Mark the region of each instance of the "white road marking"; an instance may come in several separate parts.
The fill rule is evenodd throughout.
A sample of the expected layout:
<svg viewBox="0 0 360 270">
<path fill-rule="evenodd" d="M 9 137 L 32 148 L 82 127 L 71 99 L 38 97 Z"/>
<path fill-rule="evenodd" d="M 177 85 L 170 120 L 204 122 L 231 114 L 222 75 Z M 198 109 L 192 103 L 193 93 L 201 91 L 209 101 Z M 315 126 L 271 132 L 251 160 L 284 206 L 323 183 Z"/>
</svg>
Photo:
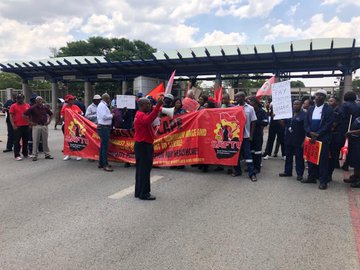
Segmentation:
<svg viewBox="0 0 360 270">
<path fill-rule="evenodd" d="M 134 193 L 135 187 L 135 185 L 133 185 L 129 187 L 119 191 L 107 197 L 111 199 L 116 199 L 116 200 L 124 198 L 124 197 L 133 193 Z M 150 182 L 153 183 L 163 178 L 164 177 L 159 175 L 155 175 L 150 178 Z"/>
</svg>

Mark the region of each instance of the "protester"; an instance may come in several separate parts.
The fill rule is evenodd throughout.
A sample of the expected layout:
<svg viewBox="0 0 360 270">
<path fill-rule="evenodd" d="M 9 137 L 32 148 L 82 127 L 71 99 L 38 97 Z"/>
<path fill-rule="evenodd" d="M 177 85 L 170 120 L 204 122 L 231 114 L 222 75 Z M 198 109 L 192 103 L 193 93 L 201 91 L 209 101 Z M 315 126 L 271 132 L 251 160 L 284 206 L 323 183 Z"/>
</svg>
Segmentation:
<svg viewBox="0 0 360 270">
<path fill-rule="evenodd" d="M 48 145 L 48 125 L 50 124 L 53 114 L 48 107 L 44 105 L 42 96 L 36 96 L 36 103 L 27 110 L 24 114 L 25 117 L 29 122 L 32 127 L 33 149 L 32 151 L 33 155 L 32 161 L 38 161 L 38 149 L 41 137 L 42 143 L 43 151 L 45 155 L 45 159 L 52 159 L 54 158 L 50 155 L 50 151 Z"/>
<path fill-rule="evenodd" d="M 198 102 L 200 106 L 198 110 L 201 110 L 205 108 L 205 104 L 208 100 L 208 96 L 204 94 L 202 94 L 199 98 L 199 102 Z"/>
<path fill-rule="evenodd" d="M 3 153 L 10 152 L 13 150 L 14 140 L 14 132 L 13 127 L 11 123 L 9 110 L 12 104 L 16 103 L 16 94 L 12 94 L 12 99 L 7 100 L 4 105 L 2 110 L 4 114 L 5 112 L 6 114 L 7 133 L 7 140 L 6 149 L 2 151 L 5 152 Z"/>
<path fill-rule="evenodd" d="M 57 130 L 57 125 L 62 125 L 61 112 L 62 106 L 63 108 L 64 100 L 62 98 L 58 98 L 57 101 L 55 110 L 54 115 L 55 120 L 54 118 L 55 125 L 54 123 L 54 129 Z"/>
<path fill-rule="evenodd" d="M 269 110 L 270 124 L 269 122 L 268 138 L 265 151 L 263 155 L 264 159 L 266 160 L 270 158 L 272 154 L 273 146 L 276 138 L 278 139 L 281 147 L 282 156 L 285 156 L 284 143 L 284 127 L 281 125 L 280 120 L 275 120 L 274 118 L 275 116 L 273 111 L 272 104 L 270 104 Z"/>
<path fill-rule="evenodd" d="M 205 102 L 204 107 L 204 108 L 208 109 L 212 108 L 216 108 L 217 107 L 216 105 L 216 101 L 213 97 L 209 97 L 207 102 Z"/>
<path fill-rule="evenodd" d="M 70 110 L 81 115 L 83 115 L 83 113 L 81 109 L 76 105 L 74 104 L 75 102 L 75 97 L 72 95 L 70 94 L 66 96 L 65 99 L 66 104 L 63 106 L 60 114 L 62 118 L 63 122 L 62 128 L 62 132 L 64 133 L 65 121 L 65 112 L 68 110 Z M 65 161 L 71 159 L 71 156 L 67 155 L 62 159 Z M 76 160 L 79 161 L 83 158 L 77 156 Z"/>
<path fill-rule="evenodd" d="M 262 154 L 263 136 L 263 130 L 268 124 L 268 118 L 266 112 L 260 107 L 261 105 L 259 101 L 254 97 L 250 97 L 248 100 L 250 105 L 254 108 L 256 115 L 257 120 L 256 120 L 254 133 L 253 134 L 253 138 L 251 142 L 251 149 L 253 160 L 255 171 L 255 173 L 260 173 L 261 169 Z"/>
<path fill-rule="evenodd" d="M 245 97 L 246 97 L 244 92 L 240 92 L 235 95 L 235 99 L 238 105 L 238 106 L 242 106 L 246 117 L 246 120 L 244 128 L 243 139 L 241 146 L 239 158 L 237 166 L 235 166 L 232 175 L 233 177 L 240 176 L 242 173 L 240 161 L 242 156 L 245 160 L 247 167 L 249 177 L 253 182 L 257 181 L 256 172 L 254 167 L 253 160 L 251 152 L 251 143 L 253 139 L 257 119 L 256 114 L 253 107 L 245 102 Z"/>
<path fill-rule="evenodd" d="M 97 119 L 98 123 L 97 127 L 97 131 L 101 141 L 99 153 L 99 161 L 98 168 L 104 169 L 104 171 L 111 172 L 113 171 L 112 167 L 108 163 L 108 155 L 109 143 L 111 127 L 113 116 L 109 108 L 111 100 L 109 95 L 106 93 L 102 95 L 102 100 L 97 107 Z"/>
<path fill-rule="evenodd" d="M 347 158 L 349 165 L 350 166 L 354 168 L 354 174 L 350 177 L 352 184 L 351 182 L 351 187 L 356 188 L 360 188 L 360 160 L 359 156 L 360 150 L 360 116 L 359 115 L 353 122 L 351 126 L 350 131 L 347 132 L 346 135 L 349 139 L 349 152 Z"/>
<path fill-rule="evenodd" d="M 302 108 L 304 112 L 308 112 L 306 111 L 312 106 L 314 106 L 314 104 L 311 98 L 307 97 L 304 97 L 302 100 L 303 103 Z"/>
<path fill-rule="evenodd" d="M 334 112 L 334 120 L 331 131 L 330 147 L 329 166 L 329 182 L 332 181 L 332 175 L 335 168 L 340 168 L 339 160 L 341 145 L 343 141 L 342 135 L 340 130 L 342 122 L 343 116 L 342 118 L 342 113 L 340 110 L 339 104 L 340 102 L 339 98 L 332 96 L 328 101 L 329 104 L 332 108 Z"/>
<path fill-rule="evenodd" d="M 186 109 L 185 111 L 182 107 L 182 102 L 181 98 L 175 98 L 173 103 L 174 109 L 174 116 L 179 115 L 186 114 Z"/>
<path fill-rule="evenodd" d="M 163 107 L 165 108 L 169 108 L 173 107 L 174 96 L 171 94 L 165 94 L 164 97 L 163 101 L 164 103 Z"/>
<path fill-rule="evenodd" d="M 114 93 L 113 98 L 111 102 L 111 108 L 116 108 L 117 107 L 116 100 L 116 93 L 115 95 Z"/>
<path fill-rule="evenodd" d="M 303 180 L 303 176 L 305 168 L 303 154 L 303 144 L 305 137 L 304 120 L 305 122 L 306 113 L 302 109 L 302 104 L 300 100 L 294 100 L 293 103 L 293 118 L 285 120 L 285 136 L 284 140 L 285 146 L 285 156 L 286 154 L 284 173 L 279 174 L 280 177 L 291 177 L 293 169 L 293 160 L 295 155 L 295 168 L 297 175 L 297 180 L 299 181 Z"/>
<path fill-rule="evenodd" d="M 83 116 L 86 112 L 86 108 L 83 102 L 81 97 L 79 97 L 75 100 L 74 104 L 80 108 L 83 114 Z"/>
<path fill-rule="evenodd" d="M 318 176 L 320 182 L 319 189 L 323 190 L 327 189 L 329 178 L 328 180 L 329 147 L 331 135 L 331 130 L 333 123 L 334 119 L 334 115 L 333 110 L 329 105 L 325 103 L 327 92 L 322 89 L 318 89 L 315 94 L 315 106 L 309 108 L 307 114 L 305 118 L 304 124 L 305 130 L 307 134 L 311 139 L 311 143 L 313 143 L 317 140 L 322 142 L 322 145 L 320 154 L 319 165 L 314 164 L 309 162 L 308 178 L 301 181 L 303 183 L 315 183 Z"/>
<path fill-rule="evenodd" d="M 86 118 L 92 122 L 96 124 L 97 124 L 97 107 L 101 101 L 101 96 L 99 95 L 94 95 L 92 102 L 88 107 L 85 114 L 85 118 Z"/>
<path fill-rule="evenodd" d="M 23 159 L 20 155 L 20 150 L 22 150 L 23 157 L 26 158 L 28 157 L 28 151 L 29 129 L 29 122 L 24 118 L 24 114 L 30 107 L 30 105 L 24 102 L 24 98 L 25 98 L 23 94 L 18 94 L 16 97 L 16 103 L 12 104 L 9 111 L 10 115 L 10 119 L 14 132 L 14 152 L 15 160 L 20 161 Z M 21 140 L 21 145 L 19 144 Z"/>
<path fill-rule="evenodd" d="M 33 158 L 33 144 L 32 131 L 32 127 L 30 124 L 29 128 L 29 132 L 28 149 L 29 157 Z M 36 97 L 39 95 L 36 93 L 32 93 L 32 95 L 30 97 L 30 106 L 32 106 L 36 104 Z M 39 147 L 38 151 L 39 150 L 41 153 L 43 150 L 42 144 L 40 140 Z M 41 141 L 41 137 L 40 139 Z"/>
<path fill-rule="evenodd" d="M 187 94 L 187 98 L 193 99 L 194 101 L 195 97 L 195 92 L 193 90 L 189 90 Z"/>
<path fill-rule="evenodd" d="M 135 197 L 144 200 L 154 200 L 157 198 L 151 195 L 150 180 L 150 174 L 152 166 L 153 160 L 154 150 L 153 146 L 154 138 L 154 132 L 152 126 L 153 121 L 155 120 L 158 115 L 160 111 L 161 105 L 163 105 L 163 101 L 160 97 L 154 109 L 151 111 L 152 106 L 149 100 L 145 98 L 141 98 L 138 102 L 139 111 L 136 113 L 134 125 L 135 127 L 135 143 L 134 150 L 135 148 L 136 170 Z"/>
</svg>

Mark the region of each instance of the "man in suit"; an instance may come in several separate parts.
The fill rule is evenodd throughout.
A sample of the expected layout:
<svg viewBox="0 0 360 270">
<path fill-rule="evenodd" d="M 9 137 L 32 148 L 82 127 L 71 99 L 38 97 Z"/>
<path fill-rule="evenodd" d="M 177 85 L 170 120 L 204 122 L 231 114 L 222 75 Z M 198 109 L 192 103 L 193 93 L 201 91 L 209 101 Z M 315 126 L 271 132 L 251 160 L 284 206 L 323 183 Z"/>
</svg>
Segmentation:
<svg viewBox="0 0 360 270">
<path fill-rule="evenodd" d="M 327 189 L 327 184 L 329 180 L 328 176 L 329 156 L 329 148 L 331 136 L 331 130 L 333 125 L 334 119 L 334 113 L 332 107 L 325 103 L 325 101 L 327 94 L 326 90 L 320 89 L 315 92 L 315 106 L 309 108 L 304 122 L 304 126 L 307 136 L 311 138 L 311 143 L 313 143 L 317 140 L 322 142 L 322 146 L 320 154 L 319 166 L 311 163 L 309 165 L 308 178 L 301 181 L 303 183 L 315 183 L 318 176 L 320 181 L 319 189 L 323 190 Z"/>
</svg>

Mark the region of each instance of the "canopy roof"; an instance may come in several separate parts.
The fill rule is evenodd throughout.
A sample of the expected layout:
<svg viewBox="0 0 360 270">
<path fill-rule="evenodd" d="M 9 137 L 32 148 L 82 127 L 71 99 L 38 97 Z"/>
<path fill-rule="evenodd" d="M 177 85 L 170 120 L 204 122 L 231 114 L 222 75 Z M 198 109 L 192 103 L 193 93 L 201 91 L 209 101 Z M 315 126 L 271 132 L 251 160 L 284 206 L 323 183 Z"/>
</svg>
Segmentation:
<svg viewBox="0 0 360 270">
<path fill-rule="evenodd" d="M 153 54 L 152 59 L 147 59 L 119 61 L 110 60 L 103 56 L 79 56 L 59 58 L 53 58 L 35 61 L 17 61 L 0 64 L 1 70 L 18 74 L 25 80 L 39 79 L 62 80 L 72 80 L 77 79 L 94 81 L 100 79 L 126 80 L 139 76 L 147 76 L 167 79 L 172 71 L 176 69 L 176 76 L 220 75 L 231 74 L 283 73 L 302 72 L 302 77 L 322 77 L 324 74 L 308 74 L 315 71 L 331 71 L 334 75 L 336 71 L 348 73 L 360 68 L 360 47 L 356 45 L 356 40 L 349 38 L 324 38 L 303 40 L 275 44 L 251 45 L 235 45 L 213 46 L 173 50 L 159 51 Z"/>
</svg>

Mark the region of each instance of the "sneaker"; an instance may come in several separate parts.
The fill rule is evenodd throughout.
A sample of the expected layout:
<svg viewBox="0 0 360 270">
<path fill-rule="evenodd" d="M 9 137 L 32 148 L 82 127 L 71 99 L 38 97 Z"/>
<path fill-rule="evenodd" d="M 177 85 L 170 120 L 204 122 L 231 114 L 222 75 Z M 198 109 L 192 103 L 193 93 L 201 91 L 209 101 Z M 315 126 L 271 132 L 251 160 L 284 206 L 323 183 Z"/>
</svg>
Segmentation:
<svg viewBox="0 0 360 270">
<path fill-rule="evenodd" d="M 267 155 L 263 157 L 264 160 L 268 160 L 270 157 L 271 156 Z"/>
<path fill-rule="evenodd" d="M 46 155 L 45 158 L 46 159 L 53 159 L 55 158 L 50 155 Z"/>
<path fill-rule="evenodd" d="M 76 157 L 77 162 L 78 161 L 82 160 L 82 158 L 80 157 Z"/>
<path fill-rule="evenodd" d="M 71 159 L 71 157 L 67 155 L 67 156 L 64 157 L 63 160 L 66 161 L 70 159 Z"/>
<path fill-rule="evenodd" d="M 19 156 L 14 159 L 17 161 L 21 161 L 23 158 Z"/>
<path fill-rule="evenodd" d="M 37 161 L 38 159 L 35 155 L 32 159 L 32 161 Z"/>
<path fill-rule="evenodd" d="M 36 156 L 31 154 L 27 157 L 32 158 L 34 158 Z"/>
</svg>

